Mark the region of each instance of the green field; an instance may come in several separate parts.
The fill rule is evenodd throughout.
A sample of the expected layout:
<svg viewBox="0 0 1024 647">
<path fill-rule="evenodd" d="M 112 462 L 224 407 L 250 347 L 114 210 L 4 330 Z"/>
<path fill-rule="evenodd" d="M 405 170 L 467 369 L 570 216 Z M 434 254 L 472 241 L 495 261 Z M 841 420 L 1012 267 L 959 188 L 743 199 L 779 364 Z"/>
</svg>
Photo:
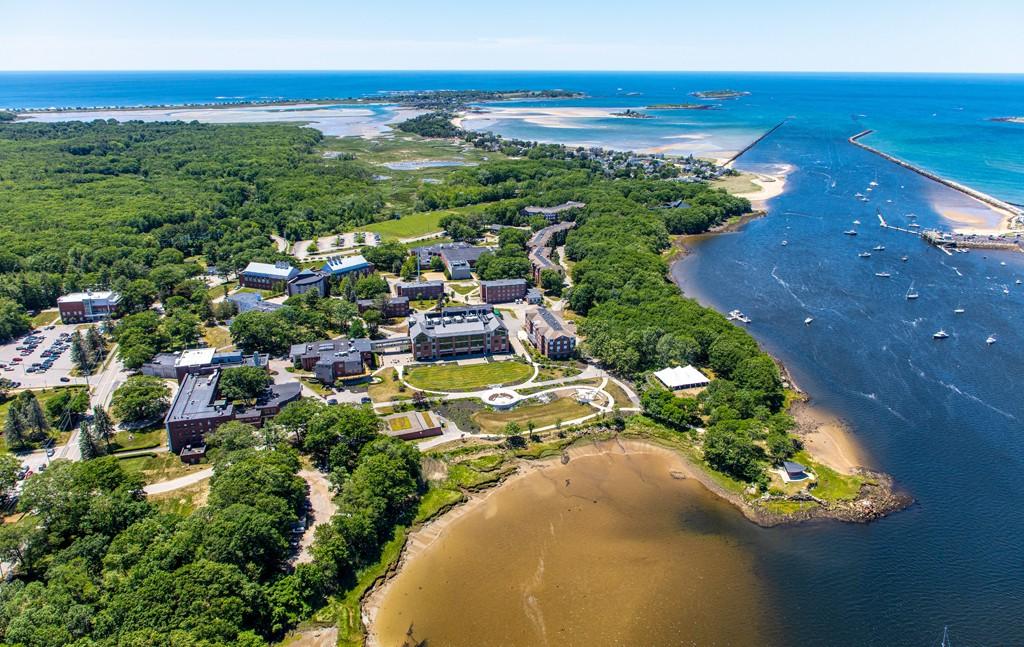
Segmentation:
<svg viewBox="0 0 1024 647">
<path fill-rule="evenodd" d="M 35 328 L 49 325 L 55 323 L 59 317 L 59 312 L 56 310 L 44 310 L 31 318 L 31 325 Z"/>
<path fill-rule="evenodd" d="M 493 385 L 508 385 L 521 382 L 533 375 L 533 367 L 517 361 L 497 361 L 479 364 L 463 365 L 450 364 L 413 367 L 405 371 L 405 379 L 411 385 L 417 388 L 434 391 L 472 391 L 486 388 Z"/>
<path fill-rule="evenodd" d="M 411 395 L 408 391 L 404 392 L 399 390 L 402 386 L 400 380 L 399 382 L 394 368 L 388 368 L 374 375 L 382 381 L 378 384 L 371 384 L 368 388 L 368 394 L 373 402 L 388 402 L 396 400 L 410 399 Z"/>
<path fill-rule="evenodd" d="M 120 459 L 120 464 L 127 471 L 141 474 L 146 483 L 154 483 L 173 479 L 187 474 L 205 469 L 207 465 L 190 465 L 183 463 L 177 455 L 167 452 L 153 452 L 142 455 L 129 457 Z"/>
<path fill-rule="evenodd" d="M 156 448 L 163 444 L 166 439 L 166 432 L 163 427 L 156 427 L 132 432 L 124 431 L 115 433 L 111 439 L 111 451 L 116 452 Z"/>
<path fill-rule="evenodd" d="M 388 220 L 367 225 L 359 229 L 380 234 L 384 240 L 416 237 L 435 232 L 440 232 L 439 219 L 448 212 L 442 211 L 413 213 L 396 220 Z"/>
<path fill-rule="evenodd" d="M 525 431 L 528 423 L 532 421 L 537 428 L 555 424 L 560 420 L 566 422 L 586 416 L 596 412 L 592 407 L 580 404 L 570 397 L 562 397 L 545 404 L 538 404 L 519 406 L 507 411 L 479 411 L 473 414 L 473 420 L 478 423 L 483 433 L 500 433 L 508 423 L 513 422 L 519 424 Z"/>
</svg>

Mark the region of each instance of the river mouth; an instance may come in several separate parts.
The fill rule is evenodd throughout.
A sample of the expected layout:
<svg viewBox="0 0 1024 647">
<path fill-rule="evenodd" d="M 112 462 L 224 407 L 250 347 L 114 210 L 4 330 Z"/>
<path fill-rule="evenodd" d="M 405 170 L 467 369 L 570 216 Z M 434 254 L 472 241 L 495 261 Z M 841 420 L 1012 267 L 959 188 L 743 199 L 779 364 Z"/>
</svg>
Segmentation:
<svg viewBox="0 0 1024 647">
<path fill-rule="evenodd" d="M 400 572 L 368 601 L 366 610 L 371 620 L 371 645 L 421 644 L 450 646 L 757 644 L 775 633 L 771 599 L 756 572 L 754 556 L 740 537 L 753 530 L 739 512 L 687 476 L 693 468 L 676 453 L 642 442 L 606 442 L 572 450 L 573 458 L 566 464 L 553 461 L 534 468 L 412 535 Z"/>
</svg>

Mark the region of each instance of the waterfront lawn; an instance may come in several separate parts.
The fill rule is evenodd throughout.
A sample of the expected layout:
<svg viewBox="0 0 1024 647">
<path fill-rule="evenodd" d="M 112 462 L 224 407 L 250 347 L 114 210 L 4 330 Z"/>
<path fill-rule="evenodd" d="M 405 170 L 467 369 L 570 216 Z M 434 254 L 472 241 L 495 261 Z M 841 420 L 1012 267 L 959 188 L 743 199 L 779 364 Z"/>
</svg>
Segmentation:
<svg viewBox="0 0 1024 647">
<path fill-rule="evenodd" d="M 506 385 L 518 383 L 530 378 L 533 373 L 533 367 L 518 361 L 508 360 L 467 365 L 447 364 L 411 367 L 405 370 L 405 379 L 410 385 L 420 389 L 435 391 L 473 391 L 487 388 L 493 385 Z"/>
<path fill-rule="evenodd" d="M 862 476 L 842 474 L 826 466 L 812 460 L 806 452 L 799 452 L 793 459 L 806 465 L 812 469 L 817 478 L 811 489 L 811 493 L 820 498 L 829 501 L 853 500 L 859 495 L 862 485 L 866 482 Z"/>
<path fill-rule="evenodd" d="M 411 396 L 398 379 L 397 374 L 394 368 L 387 368 L 374 376 L 381 379 L 380 384 L 371 384 L 368 388 L 368 394 L 373 402 L 386 402 L 400 400 L 410 399 Z"/>
<path fill-rule="evenodd" d="M 564 423 L 595 413 L 592 407 L 578 403 L 571 397 L 561 397 L 546 403 L 519 405 L 512 409 L 504 411 L 480 411 L 473 415 L 474 420 L 484 433 L 501 433 L 509 422 L 514 422 L 521 426 L 525 432 L 528 423 L 532 421 L 537 428 L 555 424 L 560 420 Z"/>
<path fill-rule="evenodd" d="M 738 175 L 729 175 L 714 181 L 710 184 L 714 188 L 719 188 L 724 189 L 731 194 L 742 194 L 753 193 L 759 191 L 760 187 L 751 181 L 755 176 L 745 173 Z"/>
</svg>

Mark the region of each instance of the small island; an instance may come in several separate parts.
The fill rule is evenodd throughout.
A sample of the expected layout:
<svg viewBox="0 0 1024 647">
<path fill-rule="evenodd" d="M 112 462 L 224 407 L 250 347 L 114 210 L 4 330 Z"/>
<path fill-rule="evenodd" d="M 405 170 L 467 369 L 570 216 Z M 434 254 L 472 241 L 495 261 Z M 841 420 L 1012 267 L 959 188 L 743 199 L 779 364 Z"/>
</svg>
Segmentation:
<svg viewBox="0 0 1024 647">
<path fill-rule="evenodd" d="M 663 103 L 661 104 L 656 104 L 648 105 L 646 109 L 653 110 L 711 110 L 720 108 L 720 104 L 694 103 Z"/>
<path fill-rule="evenodd" d="M 713 100 L 723 100 L 736 99 L 743 96 L 748 96 L 751 92 L 729 89 L 722 89 L 718 90 L 712 90 L 691 92 L 691 95 L 700 99 Z"/>
<path fill-rule="evenodd" d="M 611 116 L 615 117 L 635 119 L 653 119 L 655 117 L 646 113 L 631 109 L 627 109 L 620 112 L 611 113 Z"/>
</svg>

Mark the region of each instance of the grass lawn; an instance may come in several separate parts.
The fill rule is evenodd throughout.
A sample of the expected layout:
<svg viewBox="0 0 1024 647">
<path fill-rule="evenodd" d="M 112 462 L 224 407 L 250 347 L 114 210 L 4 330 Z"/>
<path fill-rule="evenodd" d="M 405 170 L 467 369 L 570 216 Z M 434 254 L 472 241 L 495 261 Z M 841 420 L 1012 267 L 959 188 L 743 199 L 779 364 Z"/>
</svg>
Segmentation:
<svg viewBox="0 0 1024 647">
<path fill-rule="evenodd" d="M 310 388 L 318 394 L 324 397 L 329 397 L 335 395 L 333 390 L 322 384 L 318 380 L 304 377 L 300 377 L 299 379 L 301 383 Z"/>
<path fill-rule="evenodd" d="M 437 300 L 427 299 L 422 300 L 410 300 L 410 306 L 413 310 L 424 311 L 428 311 L 434 309 L 437 304 Z"/>
<path fill-rule="evenodd" d="M 164 481 L 180 477 L 193 472 L 199 471 L 209 466 L 204 464 L 190 465 L 183 463 L 178 456 L 169 452 L 154 452 L 146 455 L 128 457 L 121 459 L 121 466 L 127 471 L 141 474 L 147 484 Z"/>
<path fill-rule="evenodd" d="M 36 328 L 52 324 L 58 320 L 59 316 L 59 311 L 55 309 L 53 310 L 45 310 L 40 312 L 30 319 L 32 327 Z"/>
<path fill-rule="evenodd" d="M 631 407 L 635 406 L 626 394 L 624 390 L 611 380 L 608 381 L 604 390 L 613 398 L 615 404 L 621 407 Z"/>
<path fill-rule="evenodd" d="M 149 429 L 131 432 L 125 431 L 115 433 L 111 440 L 111 451 L 116 452 L 149 449 L 161 446 L 166 439 L 166 432 L 161 426 Z"/>
<path fill-rule="evenodd" d="M 565 365 L 544 365 L 539 367 L 537 381 L 545 381 L 573 377 L 580 374 L 582 371 L 576 367 L 567 364 Z"/>
<path fill-rule="evenodd" d="M 761 189 L 751 181 L 755 176 L 746 173 L 742 173 L 737 176 L 729 176 L 713 181 L 710 185 L 715 188 L 721 188 L 732 194 L 743 193 L 752 193 Z"/>
<path fill-rule="evenodd" d="M 461 295 L 466 295 L 477 289 L 477 285 L 455 284 L 449 284 L 452 289 L 456 292 Z"/>
<path fill-rule="evenodd" d="M 521 405 L 506 411 L 480 411 L 474 414 L 473 418 L 484 433 L 500 433 L 508 423 L 514 422 L 520 425 L 525 431 L 528 422 L 532 421 L 537 428 L 557 423 L 560 419 L 563 423 L 595 413 L 595 409 L 587 405 L 580 404 L 570 397 L 562 397 L 545 404 L 533 404 Z"/>
<path fill-rule="evenodd" d="M 156 506 L 161 513 L 187 515 L 205 504 L 210 490 L 210 479 L 205 479 L 197 483 L 166 493 L 148 496 L 148 500 Z"/>
<path fill-rule="evenodd" d="M 224 349 L 232 345 L 231 335 L 228 329 L 222 326 L 203 327 L 203 336 L 208 345 L 215 349 Z"/>
<path fill-rule="evenodd" d="M 387 368 L 374 376 L 381 379 L 380 384 L 371 384 L 368 388 L 368 394 L 373 402 L 387 402 L 397 400 L 411 399 L 411 395 L 407 389 L 403 392 L 399 390 L 402 385 L 397 378 L 397 374 L 394 368 Z"/>
<path fill-rule="evenodd" d="M 207 293 L 210 298 L 213 299 L 220 297 L 225 296 L 224 288 L 227 287 L 229 292 L 238 286 L 238 281 L 230 281 L 223 284 L 208 288 Z"/>
<path fill-rule="evenodd" d="M 406 381 L 413 386 L 421 389 L 437 391 L 471 391 L 485 388 L 492 385 L 507 385 L 521 382 L 529 378 L 533 373 L 533 367 L 517 361 L 509 360 L 467 365 L 449 364 L 413 367 L 405 371 Z"/>
<path fill-rule="evenodd" d="M 819 498 L 831 501 L 848 500 L 856 498 L 865 479 L 859 476 L 841 474 L 823 465 L 812 460 L 806 452 L 799 452 L 793 459 L 812 468 L 814 473 L 817 477 L 817 481 L 810 492 Z"/>
<path fill-rule="evenodd" d="M 435 232 L 440 232 L 439 220 L 448 211 L 431 211 L 414 213 L 395 220 L 389 220 L 371 224 L 361 228 L 367 231 L 378 233 L 384 240 L 416 237 Z"/>
</svg>

